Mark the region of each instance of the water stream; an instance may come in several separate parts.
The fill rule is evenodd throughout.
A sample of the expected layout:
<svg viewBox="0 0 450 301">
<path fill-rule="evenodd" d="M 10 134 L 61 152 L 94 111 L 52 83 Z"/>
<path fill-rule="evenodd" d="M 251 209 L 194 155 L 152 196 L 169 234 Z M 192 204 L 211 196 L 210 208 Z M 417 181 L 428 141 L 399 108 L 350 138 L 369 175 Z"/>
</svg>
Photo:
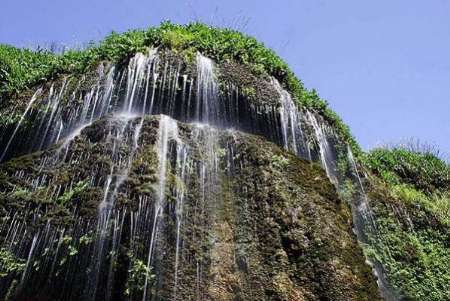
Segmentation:
<svg viewBox="0 0 450 301">
<path fill-rule="evenodd" d="M 5 162 L 14 157 L 38 150 L 45 150 L 57 143 L 54 153 L 44 155 L 40 163 L 40 174 L 36 175 L 17 170 L 15 177 L 33 184 L 33 192 L 47 186 L 53 201 L 63 202 L 63 196 L 82 184 L 91 187 L 102 187 L 103 194 L 94 219 L 84 219 L 75 207 L 71 213 L 73 226 L 51 224 L 36 231 L 30 225 L 39 220 L 42 208 L 29 208 L 20 212 L 10 212 L 3 220 L 0 233 L 3 238 L 0 246 L 20 258 L 26 258 L 19 285 L 12 278 L 0 283 L 1 291 L 22 287 L 44 275 L 60 284 L 77 280 L 81 285 L 51 295 L 56 299 L 63 300 L 75 299 L 82 290 L 84 300 L 114 300 L 113 286 L 123 277 L 120 272 L 130 273 L 134 269 L 139 269 L 144 278 L 132 281 L 141 282 L 139 300 L 154 300 L 163 287 L 169 285 L 173 300 L 182 300 L 184 288 L 192 281 L 197 288 L 197 300 L 201 300 L 205 269 L 208 263 L 201 257 L 196 256 L 198 248 L 211 249 L 210 245 L 197 246 L 194 242 L 208 242 L 205 232 L 191 229 L 210 227 L 213 223 L 222 191 L 222 178 L 233 173 L 234 148 L 221 146 L 218 130 L 238 130 L 263 136 L 302 158 L 320 163 L 333 184 L 339 187 L 341 179 L 337 166 L 337 135 L 317 113 L 299 108 L 289 93 L 273 78 L 270 83 L 279 95 L 276 106 L 254 106 L 233 85 L 225 94 L 219 84 L 217 68 L 212 60 L 198 53 L 195 58 L 196 69 L 190 73 L 182 61 L 160 55 L 157 49 L 151 49 L 146 53 L 139 53 L 131 58 L 125 68 L 103 63 L 96 71 L 95 79 L 87 89 L 80 88 L 88 80 L 83 78 L 75 85 L 72 78 L 63 78 L 61 83 L 52 84 L 48 89 L 38 88 L 14 127 L 1 133 L 0 138 L 3 143 L 0 160 Z M 142 157 L 143 129 L 147 115 L 159 115 L 154 151 L 157 160 L 156 185 L 145 179 L 151 187 L 142 192 L 132 192 L 137 203 L 130 207 L 117 207 L 117 199 L 133 197 L 125 188 L 130 174 Z M 363 241 L 363 228 L 375 229 L 370 207 L 351 149 L 346 147 L 347 158 L 353 170 L 355 183 L 360 190 L 359 198 L 352 200 L 354 219 L 358 225 L 357 236 Z M 88 162 L 95 155 L 109 163 L 107 174 L 98 172 L 107 165 L 94 166 L 92 170 L 78 171 L 67 184 L 44 171 Z M 92 141 L 88 143 L 94 150 L 78 149 L 77 139 L 86 136 L 90 129 L 100 122 L 106 122 L 105 148 L 101 149 Z M 130 261 L 127 267 L 117 267 L 118 258 L 122 256 L 121 244 L 127 244 Z M 178 121 L 188 122 L 192 129 L 189 137 L 181 136 Z M 41 271 L 34 272 L 31 267 L 33 259 L 41 257 Z M 18 133 L 28 129 L 28 136 L 18 138 Z M 195 275 L 189 275 L 189 266 L 195 266 Z M 221 160 L 225 160 L 226 172 L 220 168 Z M 66 274 L 61 276 L 59 266 L 64 266 Z M 128 288 L 129 296 L 136 298 L 132 288 Z M 79 269 L 86 270 L 78 280 Z M 63 252 L 71 254 L 68 258 L 63 257 Z M 46 283 L 45 290 L 53 291 Z M 35 106 L 37 114 L 30 113 Z M 169 283 L 157 279 L 169 279 Z"/>
</svg>

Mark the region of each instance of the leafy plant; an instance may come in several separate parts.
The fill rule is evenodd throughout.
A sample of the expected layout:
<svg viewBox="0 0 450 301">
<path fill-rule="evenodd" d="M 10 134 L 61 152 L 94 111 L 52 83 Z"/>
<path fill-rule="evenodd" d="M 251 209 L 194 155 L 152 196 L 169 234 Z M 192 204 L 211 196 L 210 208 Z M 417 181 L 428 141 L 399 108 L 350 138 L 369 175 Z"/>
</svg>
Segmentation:
<svg viewBox="0 0 450 301">
<path fill-rule="evenodd" d="M 88 183 L 81 181 L 77 183 L 73 189 L 67 191 L 57 199 L 57 203 L 58 203 L 63 206 L 67 204 L 78 195 L 84 191 L 85 191 L 88 186 L 89 186 Z"/>
<path fill-rule="evenodd" d="M 17 274 L 22 272 L 25 268 L 25 260 L 16 258 L 9 250 L 2 248 L 0 250 L 0 278 L 2 278 L 8 276 L 12 274 Z"/>
<path fill-rule="evenodd" d="M 414 152 L 399 147 L 391 149 L 376 149 L 367 154 L 364 159 L 366 166 L 390 184 L 398 184 L 403 183 L 412 185 L 418 189 L 430 193 L 436 190 L 446 190 L 450 188 L 450 168 L 445 162 L 434 155 L 430 153 Z"/>
<path fill-rule="evenodd" d="M 142 293 L 145 288 L 145 284 L 146 278 L 150 283 L 149 287 L 151 287 L 154 280 L 155 276 L 152 272 L 151 268 L 148 268 L 146 264 L 143 261 L 132 256 L 131 264 L 128 273 L 129 276 L 125 293 L 128 296 L 133 296 L 137 294 Z"/>
<path fill-rule="evenodd" d="M 286 158 L 284 156 L 275 154 L 275 155 L 272 156 L 271 161 L 271 162 L 276 168 L 281 169 L 285 168 L 289 163 L 289 160 Z"/>
</svg>

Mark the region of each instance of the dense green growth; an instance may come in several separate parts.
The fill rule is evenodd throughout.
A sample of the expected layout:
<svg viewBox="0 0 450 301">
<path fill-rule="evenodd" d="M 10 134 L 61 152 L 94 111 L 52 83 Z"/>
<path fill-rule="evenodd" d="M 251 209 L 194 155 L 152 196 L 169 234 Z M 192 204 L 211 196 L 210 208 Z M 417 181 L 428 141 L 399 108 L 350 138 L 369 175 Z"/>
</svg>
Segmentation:
<svg viewBox="0 0 450 301">
<path fill-rule="evenodd" d="M 0 248 L 0 278 L 8 276 L 12 274 L 17 274 L 21 273 L 24 269 L 25 268 L 25 264 L 24 260 L 16 258 L 10 251 L 4 248 Z"/>
<path fill-rule="evenodd" d="M 407 300 L 447 300 L 450 287 L 450 234 L 448 230 L 450 226 L 450 200 L 449 167 L 445 162 L 428 152 L 414 152 L 399 147 L 392 149 L 376 149 L 365 156 L 366 166 L 383 179 L 384 183 L 373 182 L 370 197 L 373 201 L 372 207 L 376 223 L 377 230 L 375 234 L 370 237 L 370 245 L 367 249 L 369 254 L 383 264 L 393 285 L 399 289 L 405 296 Z"/>
<path fill-rule="evenodd" d="M 369 153 L 365 157 L 365 162 L 368 167 L 387 182 L 395 185 L 403 183 L 413 185 L 416 189 L 431 193 L 436 190 L 445 190 L 450 189 L 450 168 L 445 162 L 429 152 L 415 152 L 399 147 L 391 149 L 376 149 Z"/>
<path fill-rule="evenodd" d="M 355 151 L 359 154 L 359 148 L 350 133 L 349 129 L 318 95 L 315 90 L 308 91 L 280 57 L 255 39 L 234 30 L 214 28 L 200 23 L 193 23 L 186 25 L 176 25 L 169 22 L 164 22 L 158 27 L 153 27 L 146 30 L 132 30 L 122 34 L 112 33 L 97 45 L 93 44 L 85 50 L 71 50 L 60 55 L 44 51 L 35 52 L 25 49 L 21 50 L 7 45 L 0 45 L 0 97 L 5 97 L 43 81 L 49 80 L 62 73 L 83 73 L 101 60 L 122 61 L 136 52 L 145 51 L 146 47 L 152 46 L 171 49 L 189 56 L 198 51 L 212 58 L 218 62 L 233 61 L 246 65 L 257 75 L 266 73 L 278 79 L 302 105 L 315 110 L 322 114 L 341 135 L 343 139 L 350 143 Z"/>
</svg>

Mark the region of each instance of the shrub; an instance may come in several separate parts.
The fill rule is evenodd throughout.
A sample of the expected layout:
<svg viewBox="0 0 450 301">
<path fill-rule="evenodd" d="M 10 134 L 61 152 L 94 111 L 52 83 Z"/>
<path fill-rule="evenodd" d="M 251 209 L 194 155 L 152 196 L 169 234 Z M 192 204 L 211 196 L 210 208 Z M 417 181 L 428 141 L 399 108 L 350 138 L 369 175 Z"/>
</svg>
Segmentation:
<svg viewBox="0 0 450 301">
<path fill-rule="evenodd" d="M 426 193 L 431 193 L 436 190 L 440 190 L 444 191 L 450 189 L 450 178 L 449 174 L 450 168 L 445 162 L 431 153 L 425 152 L 413 152 L 400 147 L 390 149 L 376 149 L 367 154 L 364 159 L 366 166 L 390 184 L 401 184 L 401 183 L 413 185 L 417 189 L 422 190 Z"/>
</svg>

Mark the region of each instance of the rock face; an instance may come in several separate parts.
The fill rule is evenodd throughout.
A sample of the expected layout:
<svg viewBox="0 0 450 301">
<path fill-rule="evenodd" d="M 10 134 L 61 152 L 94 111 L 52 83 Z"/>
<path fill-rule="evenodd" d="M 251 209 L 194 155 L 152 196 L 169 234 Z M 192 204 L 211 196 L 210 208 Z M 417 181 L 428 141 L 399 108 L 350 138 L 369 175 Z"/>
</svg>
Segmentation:
<svg viewBox="0 0 450 301">
<path fill-rule="evenodd" d="M 352 229 L 352 217 L 359 239 L 367 221 L 362 188 L 345 202 L 338 197 L 336 189 L 348 182 L 356 184 L 359 177 L 350 150 L 318 114 L 298 107 L 287 91 L 272 77 L 255 78 L 242 66 L 230 64 L 221 66 L 200 54 L 191 62 L 171 52 L 152 49 L 146 54 L 138 53 L 120 66 L 102 62 L 97 70 L 83 76 L 66 76 L 25 93 L 3 106 L 1 114 L 10 118 L 2 124 L 0 182 L 2 277 L 0 281 L 0 294 L 3 299 L 18 300 L 380 300 L 378 287 Z"/>
</svg>

